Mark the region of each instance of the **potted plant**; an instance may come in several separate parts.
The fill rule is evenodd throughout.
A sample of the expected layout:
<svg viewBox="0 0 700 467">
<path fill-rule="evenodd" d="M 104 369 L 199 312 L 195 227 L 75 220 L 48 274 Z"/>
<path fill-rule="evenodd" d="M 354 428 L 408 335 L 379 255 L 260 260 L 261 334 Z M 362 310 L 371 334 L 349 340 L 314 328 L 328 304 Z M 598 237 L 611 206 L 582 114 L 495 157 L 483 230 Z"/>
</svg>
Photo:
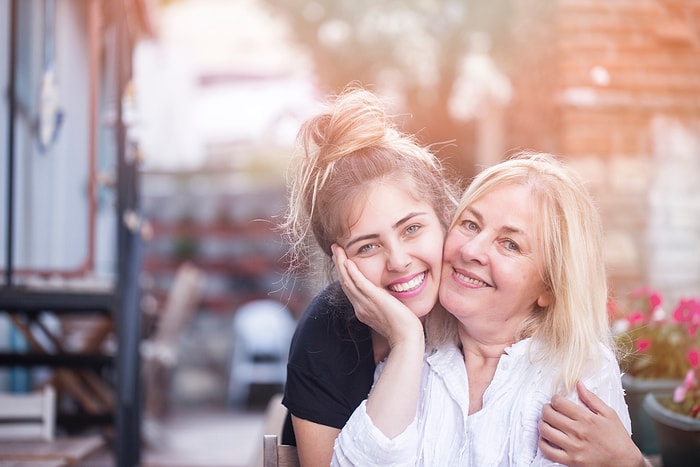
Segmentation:
<svg viewBox="0 0 700 467">
<path fill-rule="evenodd" d="M 647 394 L 644 401 L 643 408 L 650 416 L 654 420 L 663 467 L 675 467 L 691 465 L 700 465 L 700 374 L 699 364 L 700 353 L 693 350 L 687 357 L 693 367 L 689 370 L 683 383 L 676 388 L 672 397 Z"/>
<path fill-rule="evenodd" d="M 612 308 L 614 334 L 621 353 L 620 365 L 624 373 L 623 379 L 632 425 L 632 437 L 640 449 L 646 454 L 657 454 L 658 450 L 654 423 L 642 407 L 646 394 L 651 393 L 661 396 L 665 395 L 670 396 L 674 390 L 682 381 L 690 366 L 687 356 L 700 347 L 700 340 L 697 331 L 700 320 L 700 303 L 695 299 L 681 299 L 669 314 L 663 306 L 663 299 L 659 291 L 646 287 L 641 287 L 631 292 L 624 312 L 619 312 L 616 306 Z"/>
</svg>

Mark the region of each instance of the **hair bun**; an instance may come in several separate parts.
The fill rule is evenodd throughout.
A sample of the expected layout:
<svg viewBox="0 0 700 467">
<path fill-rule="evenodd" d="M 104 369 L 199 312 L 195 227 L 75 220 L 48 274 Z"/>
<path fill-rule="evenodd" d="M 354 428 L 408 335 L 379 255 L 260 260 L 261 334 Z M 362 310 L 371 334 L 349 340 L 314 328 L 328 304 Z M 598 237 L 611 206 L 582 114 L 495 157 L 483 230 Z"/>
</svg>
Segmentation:
<svg viewBox="0 0 700 467">
<path fill-rule="evenodd" d="M 323 171 L 326 166 L 343 157 L 354 152 L 370 147 L 379 146 L 386 143 L 396 131 L 382 106 L 381 100 L 371 92 L 361 89 L 353 89 L 338 96 L 319 114 L 305 123 L 302 127 L 299 134 L 300 142 L 307 152 L 306 156 L 312 159 L 317 170 Z"/>
</svg>

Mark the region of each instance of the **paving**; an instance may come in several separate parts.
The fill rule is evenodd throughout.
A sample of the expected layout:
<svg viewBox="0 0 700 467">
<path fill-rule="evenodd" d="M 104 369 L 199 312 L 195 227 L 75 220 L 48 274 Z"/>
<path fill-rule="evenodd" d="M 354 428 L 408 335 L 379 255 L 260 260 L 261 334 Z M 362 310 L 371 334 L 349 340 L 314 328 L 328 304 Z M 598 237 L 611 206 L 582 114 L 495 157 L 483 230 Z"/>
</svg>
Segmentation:
<svg viewBox="0 0 700 467">
<path fill-rule="evenodd" d="M 145 440 L 141 453 L 141 467 L 257 467 L 261 451 L 264 420 L 264 411 L 256 408 L 250 409 L 212 407 L 212 408 L 194 407 L 190 408 L 178 408 L 160 424 L 144 422 L 143 433 Z M 81 464 L 84 467 L 113 467 L 115 463 L 111 453 L 106 449 L 92 456 Z"/>
</svg>

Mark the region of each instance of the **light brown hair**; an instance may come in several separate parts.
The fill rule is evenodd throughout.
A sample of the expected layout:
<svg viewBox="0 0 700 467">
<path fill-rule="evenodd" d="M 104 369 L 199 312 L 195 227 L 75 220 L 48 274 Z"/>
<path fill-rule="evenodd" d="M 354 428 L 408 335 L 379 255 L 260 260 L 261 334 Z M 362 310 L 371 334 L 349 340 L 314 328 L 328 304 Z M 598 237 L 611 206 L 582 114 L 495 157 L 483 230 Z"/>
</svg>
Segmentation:
<svg viewBox="0 0 700 467">
<path fill-rule="evenodd" d="M 314 249 L 320 249 L 325 255 L 325 271 L 330 279 L 332 270 L 331 245 L 348 232 L 351 223 L 350 210 L 352 203 L 366 192 L 369 184 L 381 181 L 398 184 L 411 192 L 417 200 L 426 200 L 432 205 L 439 218 L 448 221 L 456 203 L 453 185 L 446 177 L 439 159 L 427 148 L 418 144 L 412 136 L 402 133 L 387 113 L 380 98 L 368 90 L 353 85 L 327 103 L 324 109 L 303 124 L 297 136 L 297 149 L 293 155 L 288 173 L 289 189 L 289 205 L 283 225 L 290 246 L 289 259 L 292 269 L 311 266 Z"/>
</svg>

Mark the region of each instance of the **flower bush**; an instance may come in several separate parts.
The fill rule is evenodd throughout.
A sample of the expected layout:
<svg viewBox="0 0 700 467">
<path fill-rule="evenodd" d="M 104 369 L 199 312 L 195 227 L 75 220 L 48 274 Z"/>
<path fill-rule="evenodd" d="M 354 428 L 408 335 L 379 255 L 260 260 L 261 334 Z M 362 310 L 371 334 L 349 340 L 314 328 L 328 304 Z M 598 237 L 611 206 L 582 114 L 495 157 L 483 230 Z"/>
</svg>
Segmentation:
<svg viewBox="0 0 700 467">
<path fill-rule="evenodd" d="M 687 373 L 684 381 L 674 392 L 672 400 L 666 400 L 661 402 L 669 409 L 693 418 L 700 418 L 700 370 L 695 359 L 695 365 Z M 695 358 L 697 359 L 697 353 Z"/>
<path fill-rule="evenodd" d="M 620 364 L 623 371 L 638 378 L 653 379 L 665 378 L 682 380 L 688 373 L 689 369 L 697 369 L 700 363 L 700 301 L 694 298 L 680 300 L 669 315 L 663 306 L 663 298 L 659 292 L 647 287 L 640 287 L 630 294 L 630 306 L 622 313 L 613 305 L 611 309 L 613 331 L 616 337 L 616 341 L 622 352 Z"/>
</svg>

